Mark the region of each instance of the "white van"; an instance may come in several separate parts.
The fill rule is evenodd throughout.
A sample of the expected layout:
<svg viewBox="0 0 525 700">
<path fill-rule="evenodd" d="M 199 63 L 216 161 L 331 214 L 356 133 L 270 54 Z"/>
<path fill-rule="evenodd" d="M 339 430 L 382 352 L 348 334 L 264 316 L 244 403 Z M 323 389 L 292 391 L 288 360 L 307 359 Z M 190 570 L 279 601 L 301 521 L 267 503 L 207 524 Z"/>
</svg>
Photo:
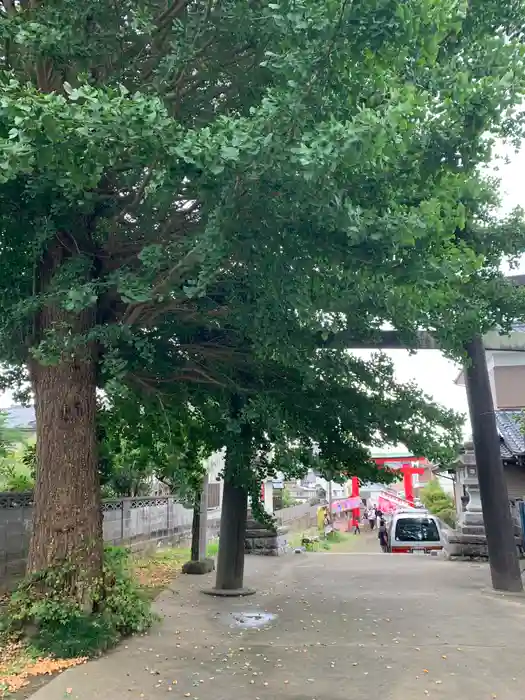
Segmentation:
<svg viewBox="0 0 525 700">
<path fill-rule="evenodd" d="M 436 556 L 443 548 L 443 539 L 440 519 L 426 511 L 418 510 L 397 511 L 393 514 L 388 527 L 388 551 L 392 553 L 432 554 Z"/>
</svg>

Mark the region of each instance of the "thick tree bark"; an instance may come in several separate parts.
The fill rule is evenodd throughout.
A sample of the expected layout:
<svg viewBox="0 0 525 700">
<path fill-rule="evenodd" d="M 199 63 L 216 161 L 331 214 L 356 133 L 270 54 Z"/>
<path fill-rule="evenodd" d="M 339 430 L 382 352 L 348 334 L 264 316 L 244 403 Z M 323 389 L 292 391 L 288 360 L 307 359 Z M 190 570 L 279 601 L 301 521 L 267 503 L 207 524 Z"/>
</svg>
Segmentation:
<svg viewBox="0 0 525 700">
<path fill-rule="evenodd" d="M 28 561 L 28 572 L 32 573 L 65 563 L 75 568 L 77 574 L 71 582 L 69 594 L 80 600 L 85 598 L 84 588 L 102 573 L 102 517 L 97 465 L 97 449 L 95 435 L 96 402 L 95 389 L 95 366 L 92 360 L 63 362 L 53 366 L 38 366 L 33 368 L 33 385 L 35 394 L 37 425 L 37 473 L 32 533 Z"/>
<path fill-rule="evenodd" d="M 94 347 L 84 336 L 94 325 L 94 310 L 87 309 L 75 314 L 66 312 L 57 304 L 50 304 L 41 311 L 36 324 L 37 336 L 44 339 L 52 332 L 62 352 L 57 361 L 50 365 L 31 360 L 30 369 L 35 398 L 37 430 L 37 468 L 32 532 L 27 567 L 28 573 L 40 572 L 67 564 L 68 572 L 65 595 L 89 607 L 93 602 L 94 586 L 101 582 L 103 553 L 102 518 L 96 434 L 96 361 Z M 47 288 L 68 251 L 58 240 L 42 262 L 41 285 Z"/>
</svg>

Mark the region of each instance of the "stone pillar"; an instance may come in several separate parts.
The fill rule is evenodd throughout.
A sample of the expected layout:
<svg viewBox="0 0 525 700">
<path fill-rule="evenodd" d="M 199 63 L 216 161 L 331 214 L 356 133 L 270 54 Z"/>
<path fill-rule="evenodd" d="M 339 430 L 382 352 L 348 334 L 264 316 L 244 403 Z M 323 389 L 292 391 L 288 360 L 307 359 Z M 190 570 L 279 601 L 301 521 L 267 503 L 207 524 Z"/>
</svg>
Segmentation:
<svg viewBox="0 0 525 700">
<path fill-rule="evenodd" d="M 468 526 L 483 526 L 483 518 L 479 484 L 478 480 L 474 453 L 471 444 L 467 443 L 465 446 L 465 453 L 462 460 L 463 482 L 469 497 L 469 500 L 461 517 L 462 524 Z"/>
<path fill-rule="evenodd" d="M 199 559 L 202 560 L 206 559 L 207 553 L 207 532 L 208 492 L 209 477 L 207 473 L 203 479 L 200 501 L 200 511 L 199 534 Z"/>
<path fill-rule="evenodd" d="M 182 572 L 186 574 L 195 574 L 200 575 L 209 573 L 215 569 L 215 561 L 206 557 L 207 549 L 207 518 L 208 490 L 209 476 L 206 474 L 203 479 L 199 501 L 194 504 L 193 522 L 192 529 L 192 544 L 191 559 L 183 565 Z"/>
<path fill-rule="evenodd" d="M 274 512 L 273 505 L 273 483 L 270 479 L 264 482 L 264 500 L 263 504 L 266 511 L 272 516 Z"/>
</svg>

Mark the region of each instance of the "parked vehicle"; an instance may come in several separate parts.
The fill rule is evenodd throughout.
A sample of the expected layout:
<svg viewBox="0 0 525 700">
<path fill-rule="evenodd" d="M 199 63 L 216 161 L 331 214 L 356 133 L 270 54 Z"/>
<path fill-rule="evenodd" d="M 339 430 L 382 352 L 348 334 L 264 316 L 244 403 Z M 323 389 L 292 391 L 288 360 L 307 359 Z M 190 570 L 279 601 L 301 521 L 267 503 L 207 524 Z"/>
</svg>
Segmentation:
<svg viewBox="0 0 525 700">
<path fill-rule="evenodd" d="M 392 515 L 388 528 L 388 552 L 395 553 L 427 554 L 436 555 L 443 549 L 443 539 L 441 523 L 438 517 L 431 514 L 427 511 L 418 510 L 398 511 Z"/>
</svg>

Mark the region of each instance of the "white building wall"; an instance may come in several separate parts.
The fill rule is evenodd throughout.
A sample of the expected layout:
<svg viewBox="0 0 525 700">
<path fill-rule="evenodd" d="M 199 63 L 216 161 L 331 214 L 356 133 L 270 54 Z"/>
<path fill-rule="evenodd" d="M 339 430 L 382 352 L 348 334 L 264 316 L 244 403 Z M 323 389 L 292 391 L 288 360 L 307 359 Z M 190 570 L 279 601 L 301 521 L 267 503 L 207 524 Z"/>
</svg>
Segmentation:
<svg viewBox="0 0 525 700">
<path fill-rule="evenodd" d="M 226 449 L 224 448 L 214 453 L 205 461 L 205 465 L 208 475 L 208 480 L 210 484 L 219 482 L 220 488 L 219 510 L 222 504 L 223 494 L 223 481 L 221 475 L 224 469 L 225 461 Z"/>
</svg>

